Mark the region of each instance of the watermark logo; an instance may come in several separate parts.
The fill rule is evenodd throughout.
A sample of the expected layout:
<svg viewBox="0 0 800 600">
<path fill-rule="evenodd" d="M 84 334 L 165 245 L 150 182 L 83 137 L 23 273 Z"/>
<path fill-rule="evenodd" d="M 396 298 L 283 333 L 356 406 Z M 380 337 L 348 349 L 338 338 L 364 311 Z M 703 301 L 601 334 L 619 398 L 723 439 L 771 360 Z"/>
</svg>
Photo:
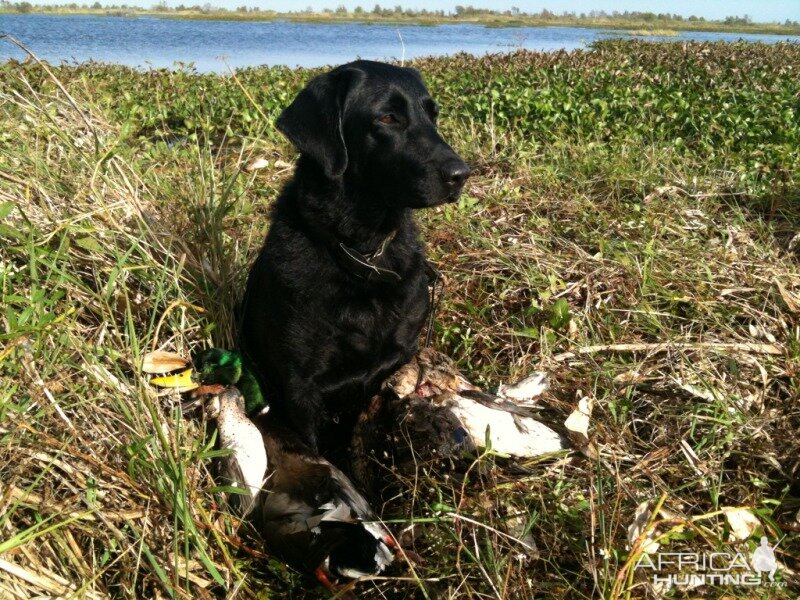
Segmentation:
<svg viewBox="0 0 800 600">
<path fill-rule="evenodd" d="M 774 582 L 774 577 L 778 564 L 774 552 L 774 548 L 769 546 L 767 537 L 760 537 L 760 545 L 753 553 L 751 557 L 751 564 L 754 570 L 760 574 L 767 573 L 769 578 L 770 582 Z"/>
<path fill-rule="evenodd" d="M 761 537 L 760 544 L 748 558 L 744 553 L 716 552 L 705 553 L 687 552 L 659 552 L 651 554 L 642 553 L 635 566 L 635 570 L 643 570 L 652 576 L 652 584 L 659 585 L 697 587 L 704 585 L 721 585 L 779 587 L 785 587 L 786 582 L 775 582 L 775 574 L 779 567 L 775 554 L 775 550 L 782 539 L 774 547 L 769 545 L 768 537 Z"/>
</svg>

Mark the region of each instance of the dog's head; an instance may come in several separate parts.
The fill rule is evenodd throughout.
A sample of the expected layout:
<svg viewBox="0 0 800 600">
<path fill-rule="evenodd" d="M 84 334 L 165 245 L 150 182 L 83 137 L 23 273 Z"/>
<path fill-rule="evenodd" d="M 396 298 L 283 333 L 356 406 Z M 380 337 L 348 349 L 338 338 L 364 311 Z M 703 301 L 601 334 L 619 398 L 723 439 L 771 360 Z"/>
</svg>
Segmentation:
<svg viewBox="0 0 800 600">
<path fill-rule="evenodd" d="M 355 61 L 313 78 L 278 118 L 277 127 L 301 152 L 320 165 L 327 178 L 344 180 L 358 192 L 379 195 L 376 199 L 392 206 L 428 207 L 456 200 L 469 174 L 468 166 L 441 137 L 436 128 L 437 107 L 416 70 L 370 61 Z"/>
</svg>

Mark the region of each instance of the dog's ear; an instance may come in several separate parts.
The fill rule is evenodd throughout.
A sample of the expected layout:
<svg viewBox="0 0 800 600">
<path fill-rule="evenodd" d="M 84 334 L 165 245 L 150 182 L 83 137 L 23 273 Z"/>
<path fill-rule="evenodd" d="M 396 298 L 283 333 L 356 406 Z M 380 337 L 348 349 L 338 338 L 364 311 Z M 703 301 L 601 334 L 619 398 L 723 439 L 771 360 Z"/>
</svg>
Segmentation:
<svg viewBox="0 0 800 600">
<path fill-rule="evenodd" d="M 338 178 L 344 173 L 348 163 L 348 155 L 342 131 L 342 117 L 346 98 L 357 78 L 363 73 L 354 69 L 336 69 L 328 73 L 313 78 L 288 107 L 283 110 L 276 123 L 277 127 L 297 148 L 302 153 L 311 157 L 322 166 L 327 176 L 331 178 Z"/>
</svg>

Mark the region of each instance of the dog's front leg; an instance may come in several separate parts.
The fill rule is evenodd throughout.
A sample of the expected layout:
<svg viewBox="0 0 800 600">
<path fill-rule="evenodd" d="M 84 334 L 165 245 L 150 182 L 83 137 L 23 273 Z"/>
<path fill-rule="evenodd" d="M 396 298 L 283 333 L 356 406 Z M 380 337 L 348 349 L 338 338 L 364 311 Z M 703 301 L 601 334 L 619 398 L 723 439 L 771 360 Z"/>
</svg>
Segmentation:
<svg viewBox="0 0 800 600">
<path fill-rule="evenodd" d="M 318 442 L 324 414 L 324 408 L 321 394 L 318 388 L 308 379 L 292 374 L 288 379 L 284 390 L 286 411 L 291 426 L 301 437 L 311 450 L 315 453 L 319 451 Z"/>
</svg>

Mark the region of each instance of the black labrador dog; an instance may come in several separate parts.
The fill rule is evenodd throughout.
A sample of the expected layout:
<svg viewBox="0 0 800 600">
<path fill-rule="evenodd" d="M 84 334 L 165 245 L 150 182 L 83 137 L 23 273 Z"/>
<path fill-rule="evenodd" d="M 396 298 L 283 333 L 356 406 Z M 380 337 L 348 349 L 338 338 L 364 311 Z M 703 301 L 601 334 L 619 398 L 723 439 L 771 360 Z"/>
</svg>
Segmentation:
<svg viewBox="0 0 800 600">
<path fill-rule="evenodd" d="M 250 270 L 241 316 L 240 346 L 264 383 L 271 407 L 302 435 L 312 449 L 332 454 L 346 446 L 356 418 L 384 379 L 414 355 L 429 305 L 427 264 L 410 209 L 429 207 L 456 200 L 470 172 L 466 164 L 439 135 L 436 127 L 437 107 L 416 70 L 370 61 L 355 61 L 313 78 L 277 119 L 277 128 L 301 151 L 293 177 L 283 189 L 272 212 L 271 225 L 263 249 Z"/>
</svg>

